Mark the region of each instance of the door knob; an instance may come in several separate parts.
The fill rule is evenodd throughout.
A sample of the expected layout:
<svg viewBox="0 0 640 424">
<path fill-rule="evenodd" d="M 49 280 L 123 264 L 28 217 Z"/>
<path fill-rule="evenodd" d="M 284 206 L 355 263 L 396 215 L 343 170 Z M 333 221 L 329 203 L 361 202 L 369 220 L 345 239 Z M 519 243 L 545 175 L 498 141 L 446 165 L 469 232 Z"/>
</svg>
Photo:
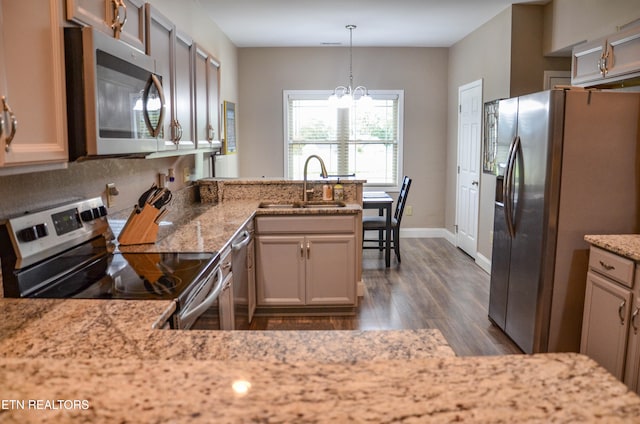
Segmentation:
<svg viewBox="0 0 640 424">
<path fill-rule="evenodd" d="M 470 184 L 477 186 L 478 186 L 479 182 L 477 181 L 472 181 L 472 183 Z"/>
</svg>

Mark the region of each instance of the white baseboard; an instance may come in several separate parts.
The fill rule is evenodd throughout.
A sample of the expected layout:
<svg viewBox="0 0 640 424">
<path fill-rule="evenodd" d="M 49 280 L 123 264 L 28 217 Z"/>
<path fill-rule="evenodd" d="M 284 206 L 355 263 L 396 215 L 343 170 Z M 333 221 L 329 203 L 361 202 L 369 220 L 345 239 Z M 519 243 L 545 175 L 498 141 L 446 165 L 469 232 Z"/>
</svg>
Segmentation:
<svg viewBox="0 0 640 424">
<path fill-rule="evenodd" d="M 447 230 L 443 228 L 400 228 L 400 237 L 403 238 L 447 238 L 446 234 Z"/>
<path fill-rule="evenodd" d="M 482 269 L 489 274 L 491 274 L 491 261 L 483 255 L 477 252 L 477 256 L 475 261 L 478 266 Z"/>
</svg>

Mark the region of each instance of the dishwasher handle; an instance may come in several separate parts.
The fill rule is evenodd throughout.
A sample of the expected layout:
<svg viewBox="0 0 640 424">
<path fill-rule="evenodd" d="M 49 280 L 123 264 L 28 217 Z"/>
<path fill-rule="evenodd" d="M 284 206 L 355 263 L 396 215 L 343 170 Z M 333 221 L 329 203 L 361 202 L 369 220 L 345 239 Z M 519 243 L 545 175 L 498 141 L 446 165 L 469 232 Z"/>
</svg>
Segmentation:
<svg viewBox="0 0 640 424">
<path fill-rule="evenodd" d="M 181 321 L 185 322 L 189 322 L 193 321 L 208 309 L 209 309 L 216 300 L 221 292 L 223 288 L 224 283 L 223 272 L 222 267 L 218 266 L 216 271 L 214 275 L 212 275 L 211 280 L 217 276 L 217 281 L 214 287 L 204 300 L 199 304 L 192 309 L 188 309 L 182 314 Z"/>
<path fill-rule="evenodd" d="M 232 248 L 235 252 L 236 251 L 240 250 L 245 247 L 250 243 L 251 239 L 252 238 L 250 233 L 246 230 L 244 230 L 238 238 L 232 242 Z M 236 241 L 242 237 L 244 239 L 241 241 Z"/>
</svg>

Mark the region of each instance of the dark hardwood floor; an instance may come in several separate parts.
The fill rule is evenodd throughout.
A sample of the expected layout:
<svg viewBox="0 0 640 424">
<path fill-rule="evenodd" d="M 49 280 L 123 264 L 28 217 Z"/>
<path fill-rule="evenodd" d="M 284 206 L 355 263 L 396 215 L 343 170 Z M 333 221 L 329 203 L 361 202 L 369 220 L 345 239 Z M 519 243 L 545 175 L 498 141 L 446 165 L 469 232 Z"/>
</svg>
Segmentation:
<svg viewBox="0 0 640 424">
<path fill-rule="evenodd" d="M 255 317 L 250 328 L 257 330 L 303 329 L 368 330 L 436 328 L 441 331 L 458 356 L 511 354 L 522 352 L 503 333 L 490 323 L 487 316 L 489 293 L 489 275 L 476 265 L 472 258 L 443 239 L 402 239 L 402 263 L 398 264 L 394 257 L 390 268 L 385 269 L 383 253 L 375 250 L 365 250 L 363 254 L 363 278 L 366 288 L 355 316 L 305 317 Z"/>
</svg>

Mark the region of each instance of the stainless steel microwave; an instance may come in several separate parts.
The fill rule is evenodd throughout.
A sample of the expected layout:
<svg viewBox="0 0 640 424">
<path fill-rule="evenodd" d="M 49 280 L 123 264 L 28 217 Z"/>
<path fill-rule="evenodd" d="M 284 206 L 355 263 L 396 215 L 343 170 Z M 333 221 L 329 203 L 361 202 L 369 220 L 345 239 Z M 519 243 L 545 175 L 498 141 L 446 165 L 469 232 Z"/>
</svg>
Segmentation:
<svg viewBox="0 0 640 424">
<path fill-rule="evenodd" d="M 65 51 L 69 152 L 69 159 L 74 160 L 100 156 L 141 156 L 158 150 L 158 140 L 163 137 L 162 131 L 165 107 L 161 76 L 155 73 L 155 59 L 119 40 L 112 38 L 89 27 L 79 28 L 65 28 Z"/>
</svg>

